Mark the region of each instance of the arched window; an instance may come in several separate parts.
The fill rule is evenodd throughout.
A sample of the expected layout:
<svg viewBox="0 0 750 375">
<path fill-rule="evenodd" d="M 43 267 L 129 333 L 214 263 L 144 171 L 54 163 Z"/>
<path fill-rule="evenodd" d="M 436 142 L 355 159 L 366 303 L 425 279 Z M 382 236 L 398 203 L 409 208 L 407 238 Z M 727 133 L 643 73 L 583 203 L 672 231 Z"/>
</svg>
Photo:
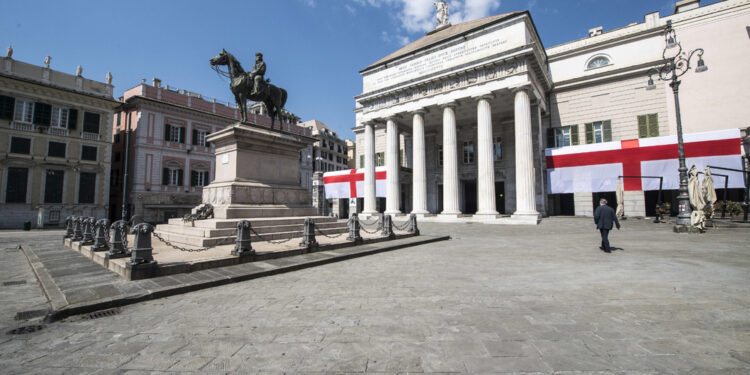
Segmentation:
<svg viewBox="0 0 750 375">
<path fill-rule="evenodd" d="M 586 69 L 593 69 L 606 66 L 611 65 L 611 62 L 608 56 L 600 55 L 594 57 L 589 60 L 587 64 Z"/>
</svg>

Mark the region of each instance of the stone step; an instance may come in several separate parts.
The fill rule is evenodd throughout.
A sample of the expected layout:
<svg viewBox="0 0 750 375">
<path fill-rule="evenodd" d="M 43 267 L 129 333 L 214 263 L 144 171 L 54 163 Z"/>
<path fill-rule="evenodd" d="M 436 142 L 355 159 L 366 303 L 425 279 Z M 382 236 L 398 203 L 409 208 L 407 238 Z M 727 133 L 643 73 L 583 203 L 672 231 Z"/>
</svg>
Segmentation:
<svg viewBox="0 0 750 375">
<path fill-rule="evenodd" d="M 197 220 L 193 222 L 183 222 L 182 218 L 174 218 L 167 221 L 169 225 L 200 228 L 215 229 L 221 229 L 236 228 L 238 222 L 244 219 L 213 219 Z M 288 225 L 293 224 L 303 224 L 305 217 L 275 217 L 273 218 L 250 218 L 253 228 L 258 228 L 266 226 Z M 336 217 L 320 216 L 310 216 L 315 222 L 319 224 L 338 221 Z"/>
<path fill-rule="evenodd" d="M 229 207 L 217 207 L 213 209 L 217 217 L 233 219 L 236 218 L 267 218 L 290 217 L 299 217 L 314 216 L 318 214 L 317 208 L 311 207 L 286 207 L 268 206 L 264 207 L 252 206 L 233 205 Z"/>
<path fill-rule="evenodd" d="M 236 227 L 224 228 L 219 229 L 194 227 L 170 224 L 161 224 L 156 226 L 156 231 L 160 233 L 168 233 L 185 235 L 199 237 L 214 237 L 231 236 L 236 234 Z M 299 231 L 303 230 L 304 220 L 292 223 L 287 223 L 278 225 L 274 223 L 251 223 L 254 231 L 262 235 L 266 233 L 284 232 Z M 315 222 L 318 227 L 322 229 L 326 229 L 340 227 L 346 227 L 346 222 L 330 221 L 320 222 L 316 220 Z"/>
<path fill-rule="evenodd" d="M 196 248 L 210 246 L 214 246 L 220 243 L 223 245 L 235 244 L 234 236 L 202 237 L 177 233 L 163 232 L 157 231 L 155 232 L 165 240 L 179 246 L 183 246 L 187 248 Z M 273 241 L 291 238 L 301 238 L 302 227 L 298 230 L 282 232 L 278 232 L 262 234 L 262 239 L 255 234 L 251 234 L 251 242 L 257 242 L 267 240 Z M 328 228 L 320 228 L 321 232 L 329 235 L 333 235 L 341 233 L 346 233 L 349 227 L 343 226 Z M 158 241 L 158 239 L 153 239 L 153 241 Z"/>
</svg>

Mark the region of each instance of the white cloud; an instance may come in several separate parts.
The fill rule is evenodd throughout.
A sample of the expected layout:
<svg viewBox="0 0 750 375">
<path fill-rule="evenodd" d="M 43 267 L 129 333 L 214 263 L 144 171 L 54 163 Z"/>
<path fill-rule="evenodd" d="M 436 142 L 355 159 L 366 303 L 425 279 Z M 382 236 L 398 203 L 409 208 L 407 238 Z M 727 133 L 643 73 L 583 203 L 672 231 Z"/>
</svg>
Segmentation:
<svg viewBox="0 0 750 375">
<path fill-rule="evenodd" d="M 376 8 L 384 7 L 393 10 L 393 16 L 399 21 L 401 30 L 406 33 L 413 34 L 429 31 L 435 27 L 436 19 L 434 0 L 351 0 L 353 4 L 361 7 L 370 6 Z M 458 23 L 485 17 L 496 14 L 502 0 L 449 0 L 450 22 Z M 399 42 L 409 40 L 405 37 L 401 37 Z M 389 40 L 398 41 L 396 37 L 389 37 Z"/>
<path fill-rule="evenodd" d="M 315 0 L 302 0 L 307 6 L 311 7 L 315 7 Z"/>
</svg>

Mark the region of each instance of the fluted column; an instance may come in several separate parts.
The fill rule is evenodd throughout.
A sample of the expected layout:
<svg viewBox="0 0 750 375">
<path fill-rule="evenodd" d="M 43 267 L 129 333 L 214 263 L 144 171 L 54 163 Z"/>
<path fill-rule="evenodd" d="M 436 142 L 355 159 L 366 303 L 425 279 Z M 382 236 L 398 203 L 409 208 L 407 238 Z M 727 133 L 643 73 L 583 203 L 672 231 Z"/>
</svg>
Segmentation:
<svg viewBox="0 0 750 375">
<path fill-rule="evenodd" d="M 457 215 L 461 213 L 459 209 L 459 188 L 458 165 L 458 152 L 456 134 L 455 103 L 450 103 L 443 106 L 443 210 L 440 214 L 447 215 Z"/>
<path fill-rule="evenodd" d="M 387 169 L 386 176 L 386 214 L 400 214 L 399 204 L 400 200 L 399 163 L 399 138 L 398 127 L 394 118 L 388 118 L 386 125 L 386 165 Z"/>
<path fill-rule="evenodd" d="M 363 214 L 377 214 L 376 203 L 375 165 L 375 149 L 374 126 L 373 122 L 367 122 L 365 125 L 365 146 L 364 151 L 365 157 L 364 186 L 365 184 Z"/>
<path fill-rule="evenodd" d="M 520 89 L 515 92 L 514 106 L 515 126 L 516 190 L 516 209 L 514 216 L 520 217 L 523 216 L 534 217 L 535 222 L 538 218 L 539 214 L 536 209 L 535 200 L 535 193 L 531 117 L 530 102 L 529 95 L 526 89 Z"/>
<path fill-rule="evenodd" d="M 413 209 L 411 213 L 416 214 L 428 214 L 427 205 L 427 188 L 426 165 L 426 154 L 424 128 L 424 111 L 418 111 L 413 114 L 413 181 L 412 185 L 413 189 Z"/>
<path fill-rule="evenodd" d="M 479 97 L 477 105 L 477 153 L 478 167 L 477 171 L 478 179 L 478 208 L 477 215 L 497 215 L 495 200 L 493 144 L 492 132 L 491 106 L 489 100 L 493 97 L 490 95 Z"/>
</svg>

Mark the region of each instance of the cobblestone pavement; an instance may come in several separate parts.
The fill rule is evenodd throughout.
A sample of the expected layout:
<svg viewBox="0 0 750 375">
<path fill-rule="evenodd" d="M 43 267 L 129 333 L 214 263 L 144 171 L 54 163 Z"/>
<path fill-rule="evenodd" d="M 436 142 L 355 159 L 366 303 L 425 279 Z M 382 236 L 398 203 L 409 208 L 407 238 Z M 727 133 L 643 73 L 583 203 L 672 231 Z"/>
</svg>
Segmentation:
<svg viewBox="0 0 750 375">
<path fill-rule="evenodd" d="M 493 373 L 632 374 L 749 374 L 750 366 L 750 231 L 722 228 L 702 235 L 672 234 L 671 227 L 631 219 L 609 237 L 613 245 L 621 249 L 608 255 L 598 250 L 599 238 L 591 219 L 550 218 L 537 227 L 431 224 L 419 225 L 424 233 L 450 232 L 454 239 L 161 299 L 124 307 L 119 314 L 95 319 L 73 317 L 32 334 L 11 336 L 0 333 L 0 373 L 136 374 L 185 372 L 204 373 Z"/>
</svg>

